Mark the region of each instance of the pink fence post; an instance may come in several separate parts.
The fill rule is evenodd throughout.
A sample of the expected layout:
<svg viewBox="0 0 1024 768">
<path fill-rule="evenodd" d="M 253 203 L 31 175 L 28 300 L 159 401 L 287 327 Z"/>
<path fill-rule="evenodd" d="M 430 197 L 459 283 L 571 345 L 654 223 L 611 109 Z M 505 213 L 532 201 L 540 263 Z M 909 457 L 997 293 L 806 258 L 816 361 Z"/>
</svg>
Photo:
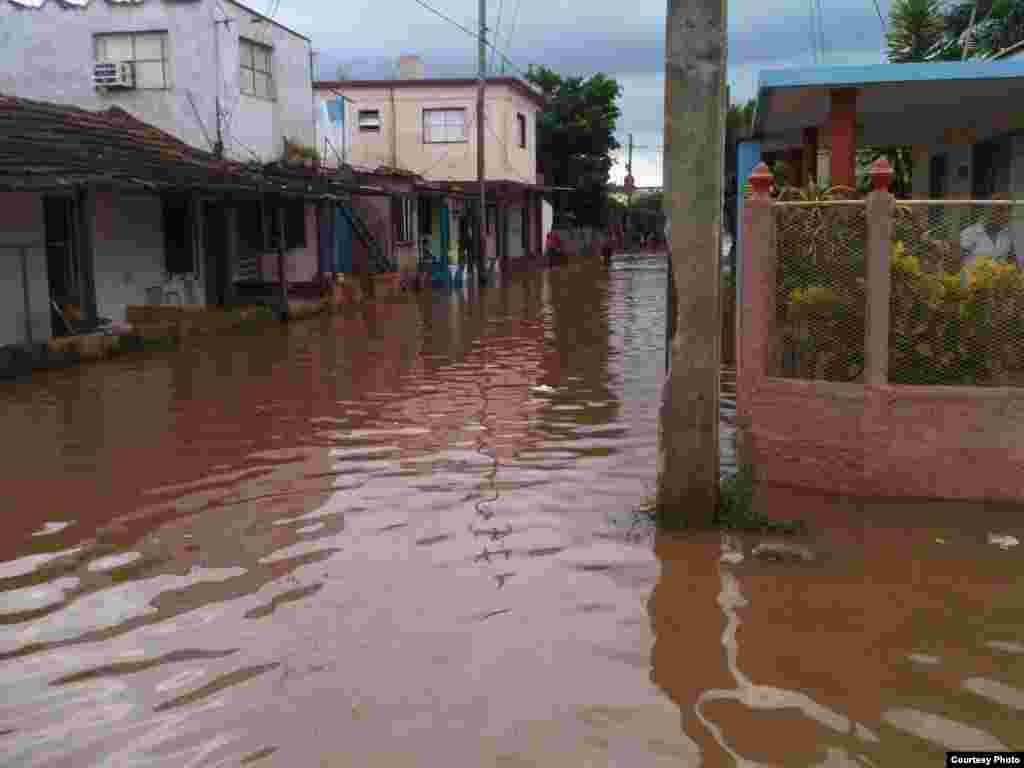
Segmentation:
<svg viewBox="0 0 1024 768">
<path fill-rule="evenodd" d="M 740 256 L 743 261 L 743 305 L 740 309 L 739 354 L 737 379 L 738 415 L 743 422 L 749 416 L 751 395 L 767 375 L 770 356 L 770 340 L 774 324 L 777 259 L 775 224 L 770 194 L 773 178 L 769 167 L 762 161 L 753 171 L 749 179 L 753 192 L 743 210 L 743 252 Z"/>
<path fill-rule="evenodd" d="M 867 197 L 867 207 L 866 306 L 864 382 L 870 386 L 884 386 L 888 380 L 890 307 L 891 280 L 890 271 L 892 240 L 894 197 L 888 190 L 895 172 L 885 157 L 881 157 L 873 163 L 870 170 L 873 190 Z"/>
</svg>

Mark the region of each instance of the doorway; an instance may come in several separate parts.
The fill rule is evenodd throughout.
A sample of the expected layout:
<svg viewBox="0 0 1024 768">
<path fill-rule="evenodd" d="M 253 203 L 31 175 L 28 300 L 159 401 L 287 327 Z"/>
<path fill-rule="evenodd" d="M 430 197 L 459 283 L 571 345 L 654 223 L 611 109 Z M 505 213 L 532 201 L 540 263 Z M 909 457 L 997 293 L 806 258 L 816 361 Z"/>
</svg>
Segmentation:
<svg viewBox="0 0 1024 768">
<path fill-rule="evenodd" d="M 75 202 L 71 196 L 59 195 L 47 195 L 43 197 L 45 245 L 52 331 L 54 336 L 67 336 L 76 332 L 72 324 L 84 314 L 81 267 L 76 240 Z"/>
<path fill-rule="evenodd" d="M 228 288 L 230 279 L 229 258 L 230 254 L 228 238 L 229 234 L 227 208 L 223 203 L 207 201 L 203 203 L 203 246 L 206 280 L 206 304 L 212 307 L 223 307 L 227 305 L 229 296 Z"/>
</svg>

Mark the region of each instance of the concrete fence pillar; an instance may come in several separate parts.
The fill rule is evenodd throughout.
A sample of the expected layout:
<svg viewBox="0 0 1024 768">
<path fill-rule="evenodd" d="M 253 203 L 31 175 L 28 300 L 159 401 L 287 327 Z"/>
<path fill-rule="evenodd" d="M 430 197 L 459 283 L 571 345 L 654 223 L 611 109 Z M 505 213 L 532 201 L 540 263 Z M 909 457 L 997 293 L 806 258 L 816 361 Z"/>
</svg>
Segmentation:
<svg viewBox="0 0 1024 768">
<path fill-rule="evenodd" d="M 888 161 L 884 157 L 877 160 L 872 166 L 870 172 L 873 188 L 867 199 L 866 306 L 864 383 L 870 386 L 884 386 L 888 380 L 891 278 L 890 273 L 894 203 L 894 198 L 889 189 L 894 173 Z"/>
<path fill-rule="evenodd" d="M 775 223 L 770 189 L 773 181 L 771 170 L 762 161 L 755 168 L 749 179 L 753 192 L 743 207 L 742 235 L 744 268 L 741 312 L 742 316 L 738 361 L 737 388 L 739 417 L 743 419 L 749 412 L 750 397 L 758 385 L 767 376 L 771 352 L 772 329 L 775 321 L 775 291 L 777 279 L 777 257 Z"/>
</svg>

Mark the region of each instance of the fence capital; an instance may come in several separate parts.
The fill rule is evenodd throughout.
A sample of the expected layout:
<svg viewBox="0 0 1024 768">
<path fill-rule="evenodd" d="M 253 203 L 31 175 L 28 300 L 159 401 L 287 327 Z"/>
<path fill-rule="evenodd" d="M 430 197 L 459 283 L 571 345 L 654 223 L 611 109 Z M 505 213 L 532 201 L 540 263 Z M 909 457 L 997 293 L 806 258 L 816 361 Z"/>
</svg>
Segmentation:
<svg viewBox="0 0 1024 768">
<path fill-rule="evenodd" d="M 774 180 L 772 173 L 767 164 L 761 161 L 753 170 L 749 178 L 749 182 L 753 190 L 753 199 L 767 199 L 770 195 L 770 190 Z"/>
<path fill-rule="evenodd" d="M 876 191 L 889 191 L 890 186 L 895 174 L 893 169 L 887 158 L 883 156 L 874 161 L 870 168 L 869 173 L 872 183 L 872 188 Z"/>
</svg>

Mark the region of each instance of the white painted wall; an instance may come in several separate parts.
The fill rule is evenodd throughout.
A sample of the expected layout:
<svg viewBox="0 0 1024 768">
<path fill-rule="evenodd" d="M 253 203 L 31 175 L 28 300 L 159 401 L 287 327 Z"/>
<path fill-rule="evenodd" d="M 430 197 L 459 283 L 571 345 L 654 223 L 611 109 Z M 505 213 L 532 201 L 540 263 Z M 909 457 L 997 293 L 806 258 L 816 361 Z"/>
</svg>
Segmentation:
<svg viewBox="0 0 1024 768">
<path fill-rule="evenodd" d="M 3 93 L 97 110 L 116 105 L 194 146 L 209 150 L 216 133 L 215 99 L 221 79 L 222 111 L 229 115 L 224 124 L 226 154 L 237 159 L 252 159 L 251 150 L 267 161 L 279 157 L 285 136 L 313 145 L 314 133 L 309 41 L 272 23 L 258 21 L 258 16 L 229 0 L 218 5 L 214 0 L 175 3 L 151 0 L 129 5 L 93 0 L 81 8 L 50 0 L 38 9 L 22 8 L 4 0 L 0 8 L 0 89 Z M 167 31 L 168 85 L 166 90 L 99 91 L 93 86 L 94 34 L 133 31 Z M 273 45 L 276 98 L 271 101 L 240 93 L 239 36 Z M 221 78 L 217 76 L 215 28 L 219 31 Z M 236 23 L 215 26 L 213 20 L 223 18 L 220 6 Z"/>
<path fill-rule="evenodd" d="M 107 189 L 96 191 L 96 216 L 94 224 L 94 261 L 97 309 L 98 315 L 119 322 L 125 322 L 127 306 L 149 304 L 147 289 L 160 285 L 164 292 L 164 303 L 175 305 L 180 302 L 167 294 L 176 291 L 183 305 L 205 306 L 204 261 L 200 237 L 197 245 L 196 270 L 194 274 L 168 277 L 166 273 L 161 198 L 149 193 Z"/>
<path fill-rule="evenodd" d="M 30 193 L 0 192 L 0 346 L 25 342 L 25 330 L 24 293 L 20 251 L 6 246 L 29 243 L 36 244 L 27 253 L 33 338 L 35 342 L 45 341 L 52 336 L 44 239 L 44 224 L 42 199 L 40 195 Z"/>
</svg>

